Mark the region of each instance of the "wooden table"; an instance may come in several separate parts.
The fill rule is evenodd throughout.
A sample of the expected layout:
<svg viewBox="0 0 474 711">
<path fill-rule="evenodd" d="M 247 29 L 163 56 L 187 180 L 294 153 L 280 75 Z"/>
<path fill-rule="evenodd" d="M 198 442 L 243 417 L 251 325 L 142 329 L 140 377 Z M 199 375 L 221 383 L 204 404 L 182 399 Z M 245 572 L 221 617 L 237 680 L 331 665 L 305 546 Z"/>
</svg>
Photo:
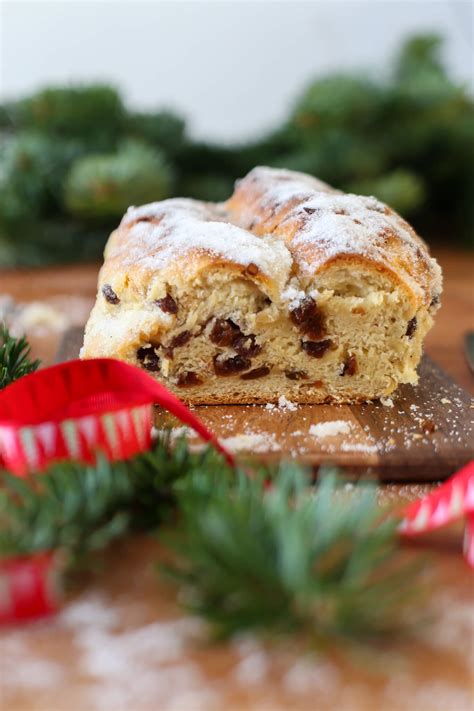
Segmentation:
<svg viewBox="0 0 474 711">
<path fill-rule="evenodd" d="M 295 641 L 269 646 L 254 638 L 243 638 L 231 644 L 211 647 L 200 644 L 200 623 L 182 615 L 170 590 L 156 579 L 151 564 L 161 556 L 158 543 L 146 538 L 125 541 L 108 554 L 104 570 L 85 582 L 83 590 L 72 595 L 62 613 L 55 619 L 1 632 L 0 641 L 0 708 L 12 711 L 116 711 L 246 709 L 334 709 L 352 711 L 390 710 L 433 711 L 460 711 L 474 708 L 473 684 L 474 640 L 473 580 L 460 555 L 459 530 L 444 534 L 432 549 L 430 593 L 419 614 L 429 613 L 434 620 L 407 639 L 363 650 L 341 649 L 323 655 L 306 657 Z M 446 278 L 443 305 L 427 343 L 427 352 L 465 388 L 474 393 L 474 381 L 462 354 L 462 335 L 474 325 L 473 253 L 437 251 Z M 73 267 L 0 273 L 0 295 L 9 294 L 22 302 L 76 295 L 93 303 L 97 266 Z M 426 486 L 381 486 L 380 497 L 395 504 L 420 496 Z M 35 339 L 35 350 L 48 362 L 53 358 L 58 338 Z"/>
</svg>

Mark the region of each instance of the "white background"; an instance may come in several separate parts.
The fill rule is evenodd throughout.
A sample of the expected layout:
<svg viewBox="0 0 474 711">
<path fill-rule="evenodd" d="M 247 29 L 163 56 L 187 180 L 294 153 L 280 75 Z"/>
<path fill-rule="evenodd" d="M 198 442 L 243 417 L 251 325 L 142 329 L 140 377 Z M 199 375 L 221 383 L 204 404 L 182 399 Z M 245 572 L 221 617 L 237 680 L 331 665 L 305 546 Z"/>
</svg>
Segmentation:
<svg viewBox="0 0 474 711">
<path fill-rule="evenodd" d="M 467 82 L 473 83 L 473 4 L 468 1 L 377 0 L 353 1 L 328 0 L 269 2 L 261 1 L 179 2 L 146 2 L 130 0 L 31 2 L 0 0 L 0 98 L 13 98 L 47 84 L 96 80 L 111 81 L 121 88 L 126 99 L 138 108 L 173 107 L 186 116 L 195 135 L 210 139 L 231 140 L 253 136 L 279 122 L 294 99 L 313 75 L 335 70 L 369 69 L 379 75 L 387 71 L 387 64 L 403 37 L 412 32 L 439 31 L 447 38 L 445 57 L 453 75 Z"/>
</svg>

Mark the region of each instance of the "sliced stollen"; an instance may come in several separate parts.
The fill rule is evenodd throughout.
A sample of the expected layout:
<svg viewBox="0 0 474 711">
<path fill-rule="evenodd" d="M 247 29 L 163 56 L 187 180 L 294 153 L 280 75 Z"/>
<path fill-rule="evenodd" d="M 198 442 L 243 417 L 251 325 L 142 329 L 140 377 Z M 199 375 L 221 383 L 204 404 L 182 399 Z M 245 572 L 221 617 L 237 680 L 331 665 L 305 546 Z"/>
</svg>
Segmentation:
<svg viewBox="0 0 474 711">
<path fill-rule="evenodd" d="M 216 204 L 186 199 L 172 199 L 130 209 L 107 243 L 96 302 L 87 325 L 82 357 L 115 357 L 144 368 L 190 403 L 275 403 L 281 395 L 297 403 L 356 402 L 390 395 L 400 383 L 415 383 L 424 338 L 433 323 L 432 316 L 439 307 L 442 284 L 440 268 L 414 230 L 395 212 L 374 198 L 341 193 L 309 175 L 258 166 L 240 181 L 228 202 Z"/>
</svg>

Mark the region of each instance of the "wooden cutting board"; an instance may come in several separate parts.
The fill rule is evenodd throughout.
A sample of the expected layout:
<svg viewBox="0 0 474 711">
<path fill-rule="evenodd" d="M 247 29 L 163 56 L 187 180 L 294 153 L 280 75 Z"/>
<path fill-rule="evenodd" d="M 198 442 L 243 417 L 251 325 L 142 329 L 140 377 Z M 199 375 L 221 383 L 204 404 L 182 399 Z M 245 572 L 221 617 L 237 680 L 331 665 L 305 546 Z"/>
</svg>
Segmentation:
<svg viewBox="0 0 474 711">
<path fill-rule="evenodd" d="M 343 405 L 257 406 L 201 406 L 193 408 L 203 421 L 241 458 L 252 456 L 267 462 L 292 459 L 316 467 L 324 463 L 341 466 L 354 475 L 370 474 L 384 481 L 435 481 L 449 476 L 474 456 L 474 400 L 426 355 L 420 366 L 420 381 L 416 387 L 405 385 L 400 388 L 391 405 L 376 403 L 347 406 Z M 82 340 L 82 329 L 71 329 L 63 340 L 56 360 L 61 361 L 77 357 Z M 165 413 L 157 412 L 156 427 L 175 426 L 177 435 L 183 430 Z M 326 422 L 336 422 L 325 429 L 317 426 Z M 198 440 L 190 433 L 189 438 L 192 443 Z"/>
</svg>

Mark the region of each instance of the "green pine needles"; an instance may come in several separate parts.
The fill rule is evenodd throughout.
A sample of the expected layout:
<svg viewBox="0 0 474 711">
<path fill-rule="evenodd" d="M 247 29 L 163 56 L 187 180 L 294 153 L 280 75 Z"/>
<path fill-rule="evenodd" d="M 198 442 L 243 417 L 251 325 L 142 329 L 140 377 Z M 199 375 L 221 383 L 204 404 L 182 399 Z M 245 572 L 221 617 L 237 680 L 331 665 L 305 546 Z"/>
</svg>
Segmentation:
<svg viewBox="0 0 474 711">
<path fill-rule="evenodd" d="M 176 554 L 176 563 L 166 568 L 166 573 L 184 588 L 187 608 L 209 620 L 217 638 L 227 638 L 241 631 L 300 633 L 315 641 L 338 637 L 372 637 L 392 633 L 406 625 L 407 604 L 413 595 L 413 569 L 401 559 L 394 518 L 382 521 L 373 486 L 360 485 L 350 494 L 339 487 L 335 475 L 324 476 L 317 489 L 311 490 L 307 472 L 296 464 L 282 464 L 269 485 L 264 472 L 250 476 L 240 472 L 210 477 L 204 472 L 196 472 L 177 482 L 176 489 L 181 520 L 166 540 Z"/>
<path fill-rule="evenodd" d="M 334 475 L 323 476 L 319 485 L 313 488 L 309 473 L 297 464 L 282 463 L 276 471 L 255 467 L 249 470 L 232 470 L 212 448 L 193 454 L 183 440 L 172 446 L 167 438 L 158 440 L 150 451 L 126 461 L 112 463 L 100 458 L 96 465 L 57 463 L 44 473 L 22 479 L 0 472 L 0 556 L 24 555 L 54 549 L 63 551 L 67 571 L 87 562 L 87 554 L 97 552 L 132 531 L 157 531 L 161 542 L 168 545 L 172 560 L 160 570 L 182 589 L 186 608 L 206 619 L 216 638 L 227 638 L 244 631 L 302 635 L 314 642 L 337 638 L 377 637 L 403 629 L 414 589 L 414 576 L 420 565 L 408 565 L 400 554 L 395 519 L 382 519 L 373 487 L 362 485 L 347 493 Z"/>
<path fill-rule="evenodd" d="M 183 475 L 202 470 L 211 472 L 222 465 L 219 455 L 209 448 L 201 454 L 191 454 L 185 443 L 180 441 L 172 451 L 165 437 L 155 444 L 150 451 L 123 462 L 110 462 L 100 456 L 96 464 L 87 465 L 73 462 L 60 462 L 53 465 L 45 472 L 22 479 L 0 470 L 0 557 L 23 555 L 54 549 L 64 549 L 71 564 L 88 553 L 104 548 L 113 540 L 132 530 L 151 530 L 158 525 L 174 503 L 173 485 Z"/>
<path fill-rule="evenodd" d="M 11 335 L 6 325 L 3 322 L 0 326 L 0 390 L 19 378 L 36 370 L 40 364 L 40 360 L 32 360 L 30 356 L 31 349 L 25 337 L 16 338 Z"/>
</svg>

